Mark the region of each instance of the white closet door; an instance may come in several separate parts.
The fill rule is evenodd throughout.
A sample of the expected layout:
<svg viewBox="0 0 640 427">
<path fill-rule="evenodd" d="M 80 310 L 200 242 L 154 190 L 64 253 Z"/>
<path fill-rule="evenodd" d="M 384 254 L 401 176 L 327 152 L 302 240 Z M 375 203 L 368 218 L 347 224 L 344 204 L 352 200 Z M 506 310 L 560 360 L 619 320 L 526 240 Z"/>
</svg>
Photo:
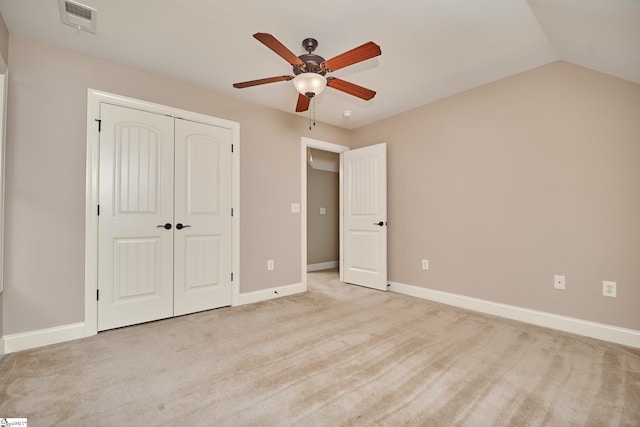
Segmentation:
<svg viewBox="0 0 640 427">
<path fill-rule="evenodd" d="M 174 315 L 180 315 L 230 305 L 232 296 L 231 279 L 231 178 L 232 134 L 231 130 L 184 120 L 175 119 L 175 225 Z"/>
<path fill-rule="evenodd" d="M 99 226 L 98 329 L 102 330 L 169 317 L 173 316 L 173 236 L 174 118 L 102 103 L 101 108 L 99 199 L 100 207 Z M 164 228 L 166 223 L 171 229 Z"/>
</svg>

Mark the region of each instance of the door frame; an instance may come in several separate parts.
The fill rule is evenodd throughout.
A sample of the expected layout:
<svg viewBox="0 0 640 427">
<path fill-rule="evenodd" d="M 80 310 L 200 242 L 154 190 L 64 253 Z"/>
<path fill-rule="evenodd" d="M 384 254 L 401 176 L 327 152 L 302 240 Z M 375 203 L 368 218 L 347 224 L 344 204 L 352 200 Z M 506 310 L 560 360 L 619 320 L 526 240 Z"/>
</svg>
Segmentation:
<svg viewBox="0 0 640 427">
<path fill-rule="evenodd" d="M 233 274 L 232 289 L 232 306 L 238 305 L 240 284 L 240 252 L 239 248 L 240 214 L 240 127 L 239 123 L 198 113 L 153 103 L 89 88 L 87 100 L 86 192 L 85 219 L 85 328 L 85 337 L 96 335 L 98 331 L 98 302 L 96 296 L 98 285 L 98 218 L 97 211 L 99 190 L 98 186 L 99 166 L 99 141 L 98 120 L 100 116 L 100 104 L 104 102 L 115 105 L 174 117 L 228 129 L 232 131 L 233 154 L 232 159 L 232 182 L 231 195 L 233 212 L 232 223 L 232 270 Z"/>
<path fill-rule="evenodd" d="M 6 133 L 7 106 L 8 78 L 9 72 L 1 55 L 0 56 L 0 294 L 2 293 L 4 284 L 3 277 L 4 236 L 4 227 L 5 185 Z M 2 331 L 0 331 L 0 337 L 2 337 Z"/>
<path fill-rule="evenodd" d="M 349 147 L 306 137 L 301 137 L 301 197 L 300 201 L 301 207 L 301 270 L 303 291 L 307 291 L 307 165 L 307 148 L 314 148 L 325 151 L 334 152 L 340 154 L 351 149 Z M 342 191 L 342 159 L 340 159 L 339 174 L 339 247 L 340 279 L 342 282 L 343 276 L 342 272 L 343 242 L 343 224 Z"/>
</svg>

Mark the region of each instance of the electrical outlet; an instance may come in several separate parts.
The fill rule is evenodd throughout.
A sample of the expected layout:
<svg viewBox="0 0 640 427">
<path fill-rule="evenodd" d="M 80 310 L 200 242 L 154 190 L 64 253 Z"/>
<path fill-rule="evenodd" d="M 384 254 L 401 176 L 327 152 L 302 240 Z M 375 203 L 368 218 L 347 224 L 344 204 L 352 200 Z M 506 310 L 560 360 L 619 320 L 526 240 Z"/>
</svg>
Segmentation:
<svg viewBox="0 0 640 427">
<path fill-rule="evenodd" d="M 616 297 L 616 282 L 607 281 L 603 281 L 603 296 L 612 297 Z"/>
<path fill-rule="evenodd" d="M 274 270 L 274 260 L 267 260 L 267 270 Z"/>
<path fill-rule="evenodd" d="M 564 275 L 554 275 L 554 288 L 556 289 L 565 290 L 566 288 L 566 279 Z"/>
<path fill-rule="evenodd" d="M 422 259 L 422 270 L 429 270 L 429 263 L 428 259 Z"/>
</svg>

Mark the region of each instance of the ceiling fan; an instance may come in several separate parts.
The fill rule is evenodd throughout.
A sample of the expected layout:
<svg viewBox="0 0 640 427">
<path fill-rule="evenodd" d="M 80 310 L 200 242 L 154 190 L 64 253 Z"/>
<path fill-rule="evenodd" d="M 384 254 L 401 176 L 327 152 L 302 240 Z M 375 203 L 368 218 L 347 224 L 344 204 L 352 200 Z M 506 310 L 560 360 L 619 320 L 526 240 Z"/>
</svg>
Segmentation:
<svg viewBox="0 0 640 427">
<path fill-rule="evenodd" d="M 364 100 L 371 100 L 377 92 L 334 77 L 325 77 L 326 74 L 371 58 L 381 55 L 381 48 L 371 41 L 328 60 L 314 53 L 318 43 L 314 38 L 306 38 L 301 44 L 308 53 L 297 56 L 280 42 L 273 35 L 266 33 L 257 33 L 252 36 L 265 45 L 292 65 L 294 75 L 284 75 L 232 84 L 237 88 L 243 88 L 270 83 L 294 80 L 294 84 L 299 93 L 295 112 L 302 112 L 308 110 L 311 98 L 320 93 L 327 86 L 360 98 Z"/>
</svg>

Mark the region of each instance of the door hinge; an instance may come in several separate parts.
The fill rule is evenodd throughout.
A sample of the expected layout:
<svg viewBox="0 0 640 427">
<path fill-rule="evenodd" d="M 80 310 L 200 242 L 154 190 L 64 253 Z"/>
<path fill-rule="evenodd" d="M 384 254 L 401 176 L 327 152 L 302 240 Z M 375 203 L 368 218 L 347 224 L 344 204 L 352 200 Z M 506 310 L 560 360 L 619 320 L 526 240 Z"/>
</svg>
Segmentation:
<svg viewBox="0 0 640 427">
<path fill-rule="evenodd" d="M 97 214 L 99 217 L 100 213 L 100 206 L 98 203 L 97 208 Z"/>
<path fill-rule="evenodd" d="M 235 273 L 231 272 L 231 282 L 233 282 L 234 278 L 234 274 Z"/>
<path fill-rule="evenodd" d="M 98 122 L 98 131 L 101 132 L 101 121 L 103 120 L 99 119 L 96 119 L 94 120 Z"/>
<path fill-rule="evenodd" d="M 99 300 L 99 289 L 97 289 L 97 291 L 96 296 L 98 302 Z"/>
</svg>

